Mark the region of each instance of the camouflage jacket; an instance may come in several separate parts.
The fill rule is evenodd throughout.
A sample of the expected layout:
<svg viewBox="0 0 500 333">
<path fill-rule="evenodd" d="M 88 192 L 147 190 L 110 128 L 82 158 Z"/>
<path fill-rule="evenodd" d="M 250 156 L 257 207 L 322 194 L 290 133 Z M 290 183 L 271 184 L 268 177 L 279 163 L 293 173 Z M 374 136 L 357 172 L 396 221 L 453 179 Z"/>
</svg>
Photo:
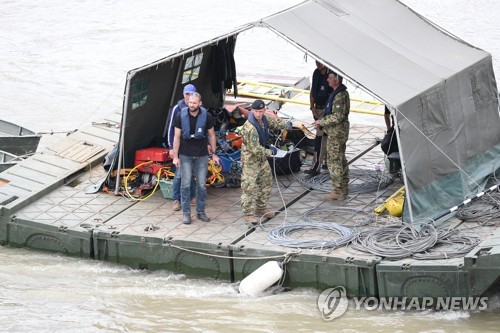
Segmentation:
<svg viewBox="0 0 500 333">
<path fill-rule="evenodd" d="M 334 137 L 345 136 L 348 132 L 349 126 L 349 122 L 348 118 L 350 107 L 350 99 L 349 94 L 347 90 L 338 93 L 335 97 L 332 103 L 332 113 L 324 116 L 320 121 L 320 125 L 325 133 L 330 137 Z"/>
<path fill-rule="evenodd" d="M 240 133 L 242 137 L 243 141 L 241 150 L 242 154 L 242 162 L 251 160 L 260 161 L 267 160 L 267 156 L 272 155 L 271 151 L 260 144 L 258 132 L 254 125 L 248 121 L 246 121 L 242 128 Z M 266 117 L 268 122 L 268 126 L 270 130 L 279 130 L 285 127 L 285 121 L 281 119 L 273 119 L 270 117 Z"/>
</svg>

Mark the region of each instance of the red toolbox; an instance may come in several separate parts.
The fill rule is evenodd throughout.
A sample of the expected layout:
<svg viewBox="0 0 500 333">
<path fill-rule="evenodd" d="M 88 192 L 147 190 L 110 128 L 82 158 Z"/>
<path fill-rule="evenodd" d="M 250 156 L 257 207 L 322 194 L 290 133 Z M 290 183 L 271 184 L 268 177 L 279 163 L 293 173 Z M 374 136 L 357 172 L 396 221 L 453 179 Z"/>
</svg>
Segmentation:
<svg viewBox="0 0 500 333">
<path fill-rule="evenodd" d="M 143 163 L 148 162 L 152 162 L 140 166 L 138 169 L 141 172 L 155 174 L 164 166 L 171 160 L 169 156 L 169 148 L 161 148 L 151 147 L 144 149 L 135 151 L 135 162 L 134 166 L 137 166 Z"/>
</svg>

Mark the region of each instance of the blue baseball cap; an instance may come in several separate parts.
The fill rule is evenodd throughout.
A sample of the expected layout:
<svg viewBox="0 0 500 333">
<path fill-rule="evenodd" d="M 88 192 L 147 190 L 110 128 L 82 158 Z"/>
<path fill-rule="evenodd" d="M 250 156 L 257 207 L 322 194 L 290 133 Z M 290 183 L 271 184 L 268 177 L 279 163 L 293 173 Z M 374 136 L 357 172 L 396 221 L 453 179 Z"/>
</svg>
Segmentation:
<svg viewBox="0 0 500 333">
<path fill-rule="evenodd" d="M 193 84 L 189 84 L 184 87 L 183 92 L 184 94 L 189 93 L 193 93 L 197 91 L 195 86 Z"/>
</svg>

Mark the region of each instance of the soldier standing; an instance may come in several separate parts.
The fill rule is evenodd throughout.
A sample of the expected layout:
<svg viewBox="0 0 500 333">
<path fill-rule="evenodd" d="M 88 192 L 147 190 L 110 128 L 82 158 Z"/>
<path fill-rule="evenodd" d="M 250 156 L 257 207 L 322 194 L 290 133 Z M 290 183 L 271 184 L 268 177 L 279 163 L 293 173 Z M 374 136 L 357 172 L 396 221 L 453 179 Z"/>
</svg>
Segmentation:
<svg viewBox="0 0 500 333">
<path fill-rule="evenodd" d="M 244 216 L 245 222 L 255 224 L 259 223 L 256 216 L 261 217 L 271 218 L 275 216 L 275 212 L 266 212 L 266 209 L 272 188 L 272 172 L 267 157 L 276 154 L 277 148 L 273 146 L 268 146 L 267 143 L 269 136 L 269 129 L 279 130 L 290 125 L 279 119 L 272 119 L 265 116 L 265 103 L 261 100 L 255 100 L 251 107 L 252 111 L 240 132 L 243 140 L 241 151 L 242 170 L 241 185 L 242 190 L 241 199 L 241 206 Z M 253 201 L 255 195 L 255 211 L 253 207 Z"/>
<path fill-rule="evenodd" d="M 317 120 L 314 123 L 317 128 L 322 128 L 324 132 L 328 135 L 327 148 L 327 164 L 332 179 L 333 187 L 333 191 L 323 197 L 327 200 L 345 200 L 348 193 L 349 171 L 347 161 L 345 154 L 349 131 L 349 122 L 348 118 L 350 107 L 350 100 L 347 88 L 342 82 L 344 78 L 336 73 L 330 72 L 328 78 L 328 84 L 333 88 L 333 92 L 329 96 L 325 109 L 325 115 L 323 119 Z"/>
</svg>

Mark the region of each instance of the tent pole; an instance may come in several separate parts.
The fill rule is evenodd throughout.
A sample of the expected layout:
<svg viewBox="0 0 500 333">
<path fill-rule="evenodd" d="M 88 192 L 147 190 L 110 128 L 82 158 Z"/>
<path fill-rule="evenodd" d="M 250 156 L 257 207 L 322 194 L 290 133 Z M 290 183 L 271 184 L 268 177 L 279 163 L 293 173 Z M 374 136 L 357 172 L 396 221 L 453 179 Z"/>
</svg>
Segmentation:
<svg viewBox="0 0 500 333">
<path fill-rule="evenodd" d="M 119 146 L 119 150 L 117 170 L 116 181 L 114 193 L 117 196 L 119 192 L 120 176 L 121 168 L 123 162 L 124 154 L 124 140 L 126 124 L 127 108 L 129 100 L 130 82 L 135 73 L 130 73 L 130 71 L 127 75 L 127 79 L 125 89 L 125 93 L 122 110 L 123 110 L 122 120 L 120 133 Z"/>
<path fill-rule="evenodd" d="M 179 60 L 178 68 L 172 95 L 170 99 L 169 106 L 173 106 L 177 101 L 175 97 L 176 97 L 174 93 L 176 92 L 179 85 L 178 82 L 182 82 L 179 80 L 183 71 L 184 65 L 184 61 Z M 170 107 L 167 114 L 167 120 L 163 133 L 163 138 L 167 135 L 169 128 L 168 129 L 169 121 L 169 114 L 171 110 Z M 184 99 L 184 94 L 182 94 L 182 95 Z M 174 61 L 173 59 L 174 63 L 175 65 L 175 59 Z"/>
<path fill-rule="evenodd" d="M 405 168 L 404 155 L 401 148 L 401 143 L 398 122 L 397 118 L 397 114 L 399 111 L 396 107 L 395 112 L 393 119 L 394 117 L 394 126 L 396 134 L 397 139 L 398 149 L 400 153 L 400 157 L 401 167 L 403 177 L 403 181 L 405 185 L 406 193 L 405 200 L 407 200 L 408 204 L 407 206 L 409 210 L 410 222 L 413 223 L 413 218 L 411 200 L 411 194 L 408 185 L 407 177 Z"/>
<path fill-rule="evenodd" d="M 176 76 L 175 83 L 173 91 L 174 92 L 177 90 L 178 86 L 178 82 L 182 82 L 179 80 L 183 71 L 185 61 L 179 61 L 178 68 Z M 174 105 L 175 101 L 176 102 L 175 96 L 173 93 L 171 98 L 170 105 Z M 184 97 L 183 93 L 182 96 Z"/>
<path fill-rule="evenodd" d="M 438 215 L 431 220 L 436 221 L 444 217 L 449 214 L 456 212 L 460 208 L 465 206 L 475 200 L 482 197 L 484 195 L 492 192 L 497 190 L 500 186 L 500 182 L 483 191 L 474 195 L 470 198 L 467 199 L 458 205 L 457 205 Z"/>
</svg>

